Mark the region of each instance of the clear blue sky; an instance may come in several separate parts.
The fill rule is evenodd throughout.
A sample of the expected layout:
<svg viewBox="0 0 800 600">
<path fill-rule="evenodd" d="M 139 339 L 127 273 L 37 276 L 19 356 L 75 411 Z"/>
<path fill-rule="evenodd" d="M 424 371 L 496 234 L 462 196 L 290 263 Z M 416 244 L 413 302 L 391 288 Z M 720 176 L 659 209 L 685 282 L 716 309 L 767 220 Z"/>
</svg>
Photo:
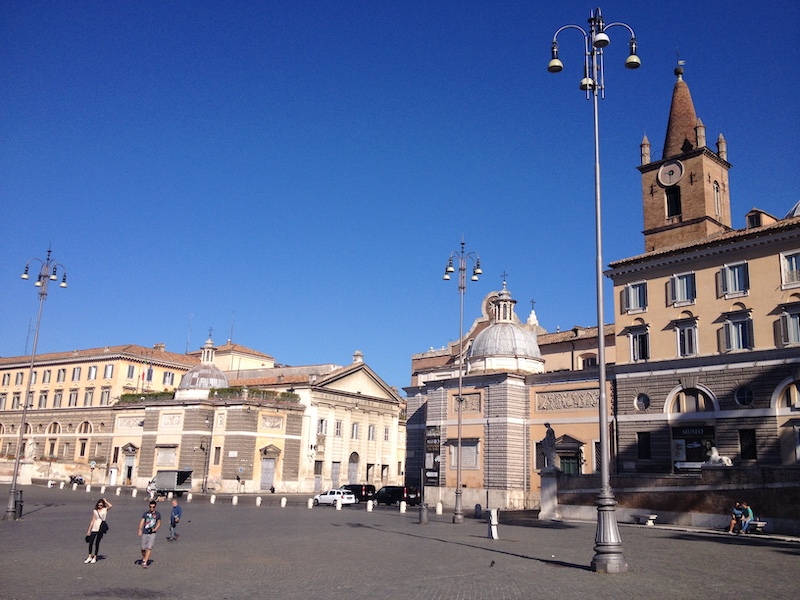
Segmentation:
<svg viewBox="0 0 800 600">
<path fill-rule="evenodd" d="M 401 2 L 165 1 L 46 2 L 5 0 L 0 8 L 0 308 L 0 356 L 21 355 L 32 343 L 37 304 L 36 289 L 18 277 L 29 257 L 44 258 L 48 245 L 68 269 L 69 289 L 53 288 L 44 307 L 39 352 L 129 343 L 165 343 L 172 352 L 199 348 L 212 326 L 218 344 L 227 339 L 266 352 L 284 364 L 349 363 L 356 348 L 391 386 L 410 384 L 410 355 L 458 338 L 458 285 L 440 280 L 447 258 L 462 239 L 481 256 L 485 276 L 467 287 L 465 329 L 479 313 L 481 298 L 500 287 L 503 270 L 523 321 L 534 297 L 540 322 L 549 330 L 595 324 L 592 110 L 580 89 L 583 40 L 573 31 L 559 36 L 565 71 L 555 76 L 546 71 L 553 32 L 564 23 L 585 25 L 593 4 L 582 2 L 405 1 Z M 627 31 L 615 27 L 606 54 L 606 97 L 600 107 L 605 263 L 643 251 L 639 144 L 645 131 L 660 159 L 679 50 L 696 109 L 712 142 L 721 131 L 728 142 L 735 227 L 744 227 L 744 214 L 755 205 L 781 218 L 800 197 L 800 82 L 796 70 L 800 4 L 795 1 L 606 2 L 601 6 L 607 21 L 625 21 L 636 30 L 643 67 L 626 71 Z M 609 292 L 606 321 L 613 321 Z"/>
</svg>

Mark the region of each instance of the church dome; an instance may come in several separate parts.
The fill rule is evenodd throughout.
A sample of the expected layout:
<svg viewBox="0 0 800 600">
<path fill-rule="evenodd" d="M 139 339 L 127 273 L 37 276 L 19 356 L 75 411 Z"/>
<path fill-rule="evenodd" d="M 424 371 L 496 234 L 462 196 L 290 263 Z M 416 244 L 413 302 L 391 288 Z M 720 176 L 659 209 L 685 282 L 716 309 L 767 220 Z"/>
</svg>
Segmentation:
<svg viewBox="0 0 800 600">
<path fill-rule="evenodd" d="M 229 385 L 227 378 L 223 372 L 213 364 L 208 364 L 204 363 L 195 366 L 184 375 L 178 389 L 181 390 L 199 390 L 197 389 L 208 390 L 214 388 L 227 388 Z"/>
<path fill-rule="evenodd" d="M 541 353 L 535 338 L 531 333 L 522 327 L 510 322 L 496 322 L 482 331 L 476 336 L 469 353 L 470 358 L 494 356 L 512 356 L 536 358 L 541 357 Z"/>
<path fill-rule="evenodd" d="M 470 348 L 467 358 L 469 372 L 509 372 L 538 373 L 543 372 L 544 363 L 536 338 L 536 334 L 523 327 L 514 314 L 514 305 L 516 301 L 512 299 L 504 280 L 503 288 L 497 295 L 492 307 L 492 324 L 477 334 Z"/>
</svg>

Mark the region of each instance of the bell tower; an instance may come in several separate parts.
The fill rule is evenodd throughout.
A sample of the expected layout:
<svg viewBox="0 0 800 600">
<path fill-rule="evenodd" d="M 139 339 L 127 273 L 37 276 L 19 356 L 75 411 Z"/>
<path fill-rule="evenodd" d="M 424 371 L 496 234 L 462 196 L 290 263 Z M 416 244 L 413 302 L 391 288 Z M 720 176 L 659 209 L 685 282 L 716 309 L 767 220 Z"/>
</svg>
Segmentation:
<svg viewBox="0 0 800 600">
<path fill-rule="evenodd" d="M 729 183 L 728 172 L 731 166 L 727 161 L 727 144 L 721 133 L 717 140 L 717 151 L 713 152 L 706 144 L 706 129 L 701 120 L 697 118 L 689 89 L 683 78 L 684 71 L 681 60 L 675 71 L 677 79 L 674 87 L 665 142 L 661 159 L 651 163 L 650 143 L 645 134 L 640 146 L 642 163 L 638 168 L 642 177 L 645 251 L 649 252 L 676 245 L 700 241 L 731 230 Z"/>
</svg>

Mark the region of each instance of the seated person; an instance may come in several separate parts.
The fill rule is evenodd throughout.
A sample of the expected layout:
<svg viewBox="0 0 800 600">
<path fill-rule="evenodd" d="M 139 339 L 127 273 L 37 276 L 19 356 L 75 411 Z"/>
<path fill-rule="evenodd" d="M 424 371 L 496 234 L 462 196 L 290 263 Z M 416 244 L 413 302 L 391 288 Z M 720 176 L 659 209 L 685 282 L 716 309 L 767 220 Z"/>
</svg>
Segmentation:
<svg viewBox="0 0 800 600">
<path fill-rule="evenodd" d="M 742 504 L 742 520 L 741 531 L 744 535 L 747 531 L 747 527 L 754 517 L 753 512 L 751 508 L 748 503 L 744 502 Z"/>
<path fill-rule="evenodd" d="M 741 503 L 737 501 L 731 513 L 731 519 L 729 528 L 728 533 L 732 535 L 737 524 L 741 524 L 743 513 L 743 508 Z"/>
</svg>

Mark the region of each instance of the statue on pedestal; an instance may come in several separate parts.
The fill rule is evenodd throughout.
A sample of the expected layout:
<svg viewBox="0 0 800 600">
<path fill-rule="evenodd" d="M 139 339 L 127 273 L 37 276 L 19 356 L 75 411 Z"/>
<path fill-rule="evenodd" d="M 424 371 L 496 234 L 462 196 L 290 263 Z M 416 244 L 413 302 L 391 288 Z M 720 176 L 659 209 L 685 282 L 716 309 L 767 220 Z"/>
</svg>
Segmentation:
<svg viewBox="0 0 800 600">
<path fill-rule="evenodd" d="M 557 469 L 556 458 L 556 437 L 554 431 L 548 422 L 544 424 L 547 429 L 544 439 L 539 443 L 541 444 L 545 459 L 545 469 Z"/>
</svg>

